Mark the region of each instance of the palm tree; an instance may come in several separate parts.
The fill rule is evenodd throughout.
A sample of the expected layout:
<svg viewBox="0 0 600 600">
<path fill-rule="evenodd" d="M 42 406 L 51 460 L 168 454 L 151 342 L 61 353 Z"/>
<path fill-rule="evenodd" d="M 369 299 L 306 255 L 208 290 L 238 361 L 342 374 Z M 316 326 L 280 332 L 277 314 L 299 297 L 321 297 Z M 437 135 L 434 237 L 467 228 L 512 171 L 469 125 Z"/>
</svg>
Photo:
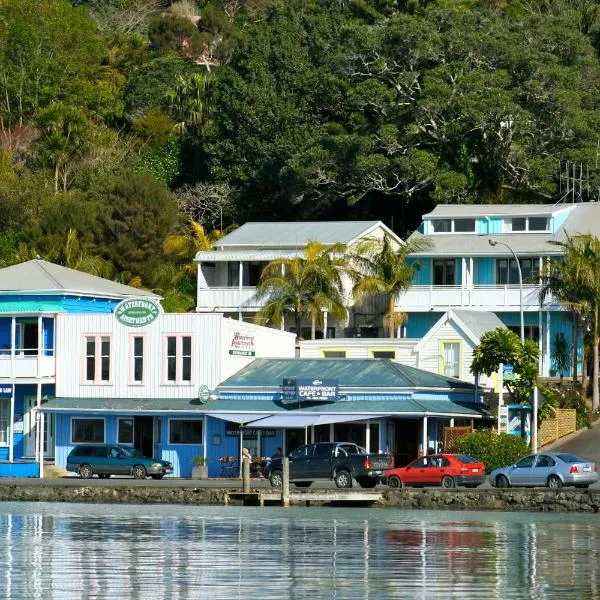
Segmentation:
<svg viewBox="0 0 600 600">
<path fill-rule="evenodd" d="M 347 313 L 344 302 L 343 287 L 343 276 L 349 269 L 347 261 L 344 255 L 345 244 L 327 246 L 315 241 L 309 241 L 302 256 L 272 260 L 263 270 L 257 288 L 256 299 L 261 300 L 266 299 L 265 305 L 256 315 L 255 322 L 269 322 L 280 325 L 287 313 L 293 313 L 296 334 L 301 335 L 302 318 L 310 318 L 312 322 L 312 337 L 315 338 L 315 323 L 321 319 L 323 311 L 327 311 L 336 319 L 344 319 Z"/>
<path fill-rule="evenodd" d="M 359 303 L 368 296 L 383 294 L 387 296 L 388 309 L 383 318 L 383 324 L 390 337 L 394 337 L 394 333 L 407 319 L 406 313 L 396 311 L 396 299 L 400 293 L 407 290 L 411 284 L 415 273 L 418 268 L 418 263 L 409 260 L 412 253 L 431 247 L 431 242 L 424 238 L 418 237 L 396 246 L 389 235 L 382 238 L 367 238 L 357 244 L 352 260 L 360 276 L 353 287 L 354 300 Z"/>
<path fill-rule="evenodd" d="M 548 293 L 552 292 L 566 307 L 576 307 L 578 312 L 590 325 L 593 338 L 593 370 L 592 393 L 592 411 L 596 412 L 600 404 L 600 389 L 598 380 L 600 367 L 599 345 L 600 341 L 600 239 L 590 234 L 580 234 L 569 238 L 564 242 L 552 242 L 564 249 L 564 256 L 562 261 L 553 261 L 549 266 L 549 274 L 545 277 L 546 282 L 542 291 L 548 287 Z"/>
<path fill-rule="evenodd" d="M 176 122 L 176 129 L 178 133 L 183 134 L 189 130 L 199 131 L 209 122 L 211 110 L 212 77 L 211 73 L 195 73 L 187 77 L 179 76 L 174 90 L 167 93 L 165 99 L 168 110 Z"/>
</svg>

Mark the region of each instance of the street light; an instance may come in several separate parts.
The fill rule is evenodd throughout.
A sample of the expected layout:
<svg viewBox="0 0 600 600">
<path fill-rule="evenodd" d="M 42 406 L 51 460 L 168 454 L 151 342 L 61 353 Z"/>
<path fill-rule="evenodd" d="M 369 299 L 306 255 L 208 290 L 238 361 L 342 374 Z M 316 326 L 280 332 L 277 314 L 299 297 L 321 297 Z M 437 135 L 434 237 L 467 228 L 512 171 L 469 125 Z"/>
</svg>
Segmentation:
<svg viewBox="0 0 600 600">
<path fill-rule="evenodd" d="M 522 273 L 519 260 L 516 254 L 512 248 L 507 244 L 503 242 L 498 241 L 492 238 L 491 237 L 488 241 L 491 246 L 501 245 L 507 248 L 512 254 L 516 262 L 518 272 L 519 282 L 520 308 L 520 332 L 521 342 L 523 346 L 525 339 L 524 332 L 524 324 L 523 301 L 523 290 Z M 510 273 L 510 267 L 509 270 Z"/>
</svg>

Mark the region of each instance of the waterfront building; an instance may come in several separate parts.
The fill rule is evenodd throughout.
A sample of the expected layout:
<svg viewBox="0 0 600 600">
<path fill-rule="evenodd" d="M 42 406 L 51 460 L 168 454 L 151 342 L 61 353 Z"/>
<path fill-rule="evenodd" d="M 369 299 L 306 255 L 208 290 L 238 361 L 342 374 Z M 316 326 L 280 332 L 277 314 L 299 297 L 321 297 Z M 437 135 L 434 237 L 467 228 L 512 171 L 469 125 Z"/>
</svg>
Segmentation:
<svg viewBox="0 0 600 600">
<path fill-rule="evenodd" d="M 424 337 L 449 307 L 492 312 L 509 328 L 520 334 L 520 315 L 522 306 L 525 338 L 537 341 L 540 349 L 540 373 L 545 377 L 553 374 L 553 349 L 557 334 L 563 334 L 569 346 L 573 344 L 573 321 L 570 313 L 552 297 L 540 306 L 539 293 L 541 287 L 540 274 L 546 261 L 560 258 L 563 249 L 553 242 L 565 242 L 568 236 L 590 233 L 600 237 L 600 204 L 594 203 L 544 205 L 440 205 L 424 216 L 421 225 L 411 237 L 426 237 L 432 246 L 413 255 L 419 264 L 414 283 L 397 301 L 398 309 L 407 312 L 406 337 L 417 338 Z M 520 287 L 516 257 L 523 275 Z"/>
</svg>

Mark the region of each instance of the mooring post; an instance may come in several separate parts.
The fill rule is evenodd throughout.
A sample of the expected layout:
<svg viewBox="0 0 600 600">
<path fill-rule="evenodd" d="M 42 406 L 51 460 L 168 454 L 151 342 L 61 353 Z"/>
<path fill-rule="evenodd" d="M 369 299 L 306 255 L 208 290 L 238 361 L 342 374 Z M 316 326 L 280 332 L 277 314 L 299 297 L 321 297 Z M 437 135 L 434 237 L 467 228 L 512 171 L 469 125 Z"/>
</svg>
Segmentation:
<svg viewBox="0 0 600 600">
<path fill-rule="evenodd" d="M 281 501 L 283 507 L 289 507 L 289 458 L 284 457 L 282 461 L 282 497 Z"/>
<path fill-rule="evenodd" d="M 243 493 L 250 493 L 250 465 L 248 457 L 244 457 L 242 465 L 243 481 Z"/>
</svg>

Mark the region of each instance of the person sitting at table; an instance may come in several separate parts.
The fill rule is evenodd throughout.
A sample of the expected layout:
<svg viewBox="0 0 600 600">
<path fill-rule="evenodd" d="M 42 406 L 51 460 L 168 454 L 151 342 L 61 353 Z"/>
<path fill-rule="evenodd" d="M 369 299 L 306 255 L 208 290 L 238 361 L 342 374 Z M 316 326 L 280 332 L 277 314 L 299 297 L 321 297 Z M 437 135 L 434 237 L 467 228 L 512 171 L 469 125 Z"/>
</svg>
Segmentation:
<svg viewBox="0 0 600 600">
<path fill-rule="evenodd" d="M 283 456 L 282 449 L 281 447 L 277 447 L 273 454 L 272 453 L 271 459 L 281 458 Z"/>
<path fill-rule="evenodd" d="M 250 463 L 252 462 L 252 457 L 249 452 L 248 448 L 244 448 L 246 447 L 242 448 L 242 461 L 247 458 Z"/>
</svg>

